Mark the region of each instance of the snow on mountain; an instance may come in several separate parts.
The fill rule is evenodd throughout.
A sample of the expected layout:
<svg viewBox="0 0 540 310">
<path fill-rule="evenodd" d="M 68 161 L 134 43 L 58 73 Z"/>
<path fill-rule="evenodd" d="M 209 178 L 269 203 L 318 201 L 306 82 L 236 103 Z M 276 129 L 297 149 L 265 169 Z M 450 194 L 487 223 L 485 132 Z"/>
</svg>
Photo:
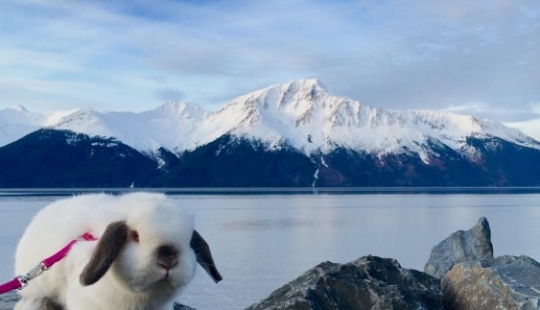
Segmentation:
<svg viewBox="0 0 540 310">
<path fill-rule="evenodd" d="M 504 123 L 504 126 L 505 125 L 512 128 L 516 128 L 526 133 L 537 140 L 540 141 L 540 131 L 537 129 L 540 128 L 540 120 L 538 119 L 532 119 L 532 120 L 517 122 L 512 122 Z"/>
<path fill-rule="evenodd" d="M 0 146 L 2 146 L 19 139 L 28 134 L 42 127 L 44 123 L 44 116 L 37 113 L 31 113 L 22 106 L 17 106 L 0 110 Z"/>
<path fill-rule="evenodd" d="M 11 107 L 0 110 L 0 147 L 17 140 L 30 133 L 44 127 L 50 127 L 55 125 L 62 119 L 67 116 L 77 112 L 79 110 L 63 111 L 47 114 L 43 114 L 31 112 L 24 107 L 19 105 L 20 106 Z"/>
<path fill-rule="evenodd" d="M 160 143 L 160 145 L 170 150 L 177 151 L 182 151 L 186 142 L 190 140 L 194 132 L 202 121 L 210 116 L 212 113 L 193 103 L 180 102 L 170 101 L 156 109 L 151 111 L 144 112 L 140 114 L 141 118 L 145 119 L 146 128 L 151 131 L 156 138 Z"/>
<path fill-rule="evenodd" d="M 63 129 L 85 134 L 90 136 L 113 137 L 134 148 L 150 154 L 160 147 L 164 147 L 173 150 L 187 140 L 191 133 L 202 120 L 208 117 L 211 113 L 192 103 L 170 101 L 153 110 L 138 113 L 128 112 L 101 112 L 88 109 L 78 109 L 45 114 L 32 113 L 21 107 L 0 110 L 0 146 L 15 141 L 36 130 L 45 127 L 55 129 Z"/>
<path fill-rule="evenodd" d="M 152 153 L 161 147 L 173 150 L 184 142 L 200 122 L 211 113 L 192 103 L 169 101 L 156 109 L 139 113 L 127 112 L 99 112 L 91 110 L 79 110 L 62 118 L 55 124 L 49 127 L 60 129 L 64 129 L 93 136 L 113 137 L 134 148 L 147 153 Z"/>
<path fill-rule="evenodd" d="M 198 143 L 205 144 L 224 134 L 229 134 L 265 141 L 271 149 L 281 147 L 284 142 L 308 154 L 317 151 L 328 152 L 337 146 L 381 154 L 390 153 L 400 153 L 406 150 L 425 155 L 427 143 L 435 141 L 466 153 L 470 152 L 466 146 L 466 138 L 471 136 L 480 137 L 495 136 L 517 144 L 531 147 L 540 148 L 539 143 L 519 131 L 490 120 L 479 120 L 473 117 L 451 113 L 426 110 L 386 110 L 375 108 L 358 101 L 343 97 L 333 95 L 316 79 L 294 81 L 288 84 L 276 85 L 234 99 L 201 124 L 199 137 L 205 137 Z"/>
<path fill-rule="evenodd" d="M 423 158 L 427 158 L 428 143 L 438 143 L 467 154 L 475 153 L 466 144 L 466 137 L 497 137 L 516 144 L 540 149 L 540 143 L 520 132 L 490 120 L 479 120 L 472 116 L 428 110 L 388 110 L 372 107 L 360 101 L 334 95 L 316 79 L 306 79 L 273 86 L 244 95 L 232 100 L 217 112 L 212 113 L 193 103 L 170 101 L 153 110 L 139 113 L 125 112 L 101 112 L 85 109 L 59 112 L 48 115 L 32 113 L 21 107 L 0 110 L 0 141 L 1 145 L 15 140 L 40 127 L 66 129 L 92 136 L 114 137 L 126 144 L 146 153 L 153 153 L 160 147 L 179 152 L 207 144 L 226 134 L 261 141 L 271 149 L 278 149 L 286 145 L 296 148 L 307 154 L 329 152 L 339 146 L 356 150 L 380 154 L 410 152 L 418 153 Z"/>
</svg>

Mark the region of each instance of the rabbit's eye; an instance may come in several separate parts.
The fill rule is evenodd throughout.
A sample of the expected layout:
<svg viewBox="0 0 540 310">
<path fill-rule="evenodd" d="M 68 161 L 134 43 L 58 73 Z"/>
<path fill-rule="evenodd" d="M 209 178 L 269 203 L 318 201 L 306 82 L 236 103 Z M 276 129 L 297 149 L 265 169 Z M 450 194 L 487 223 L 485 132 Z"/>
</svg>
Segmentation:
<svg viewBox="0 0 540 310">
<path fill-rule="evenodd" d="M 137 231 L 132 231 L 130 232 L 131 238 L 132 240 L 136 242 L 139 242 L 139 235 Z"/>
</svg>

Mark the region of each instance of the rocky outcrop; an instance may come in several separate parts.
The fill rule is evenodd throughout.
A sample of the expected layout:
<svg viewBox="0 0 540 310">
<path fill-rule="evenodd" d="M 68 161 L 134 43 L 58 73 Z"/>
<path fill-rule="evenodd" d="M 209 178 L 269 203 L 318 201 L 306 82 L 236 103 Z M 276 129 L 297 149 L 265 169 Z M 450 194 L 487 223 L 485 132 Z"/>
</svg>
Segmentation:
<svg viewBox="0 0 540 310">
<path fill-rule="evenodd" d="M 274 291 L 269 297 L 254 305 L 245 310 L 324 310 L 328 309 L 389 310 L 423 310 L 442 310 L 442 298 L 438 280 L 422 272 L 402 268 L 396 260 L 371 256 L 366 256 L 346 264 L 339 264 L 328 262 L 323 263 L 311 269 L 295 280 Z"/>
<path fill-rule="evenodd" d="M 428 262 L 425 266 L 424 271 L 429 274 L 441 280 L 449 270 L 455 265 L 462 262 L 477 261 L 493 258 L 493 247 L 491 241 L 491 232 L 488 221 L 485 217 L 481 217 L 476 225 L 471 229 L 467 231 L 460 230 L 455 232 L 435 246 L 432 251 Z"/>
<path fill-rule="evenodd" d="M 457 231 L 434 247 L 424 273 L 419 271 L 403 269 L 396 260 L 367 256 L 347 264 L 323 263 L 310 270 L 295 280 L 274 291 L 269 297 L 245 310 L 288 310 L 357 309 L 363 310 L 404 309 L 485 310 L 540 310 L 540 263 L 526 256 L 504 256 L 493 259 L 493 247 L 490 239 L 491 233 L 488 221 L 483 216 L 474 227 L 467 231 Z"/>
<path fill-rule="evenodd" d="M 540 263 L 527 256 L 503 256 L 490 260 L 462 263 L 457 265 L 448 272 L 441 282 L 445 310 L 492 310 L 497 309 L 520 310 L 527 310 L 540 309 Z"/>
</svg>

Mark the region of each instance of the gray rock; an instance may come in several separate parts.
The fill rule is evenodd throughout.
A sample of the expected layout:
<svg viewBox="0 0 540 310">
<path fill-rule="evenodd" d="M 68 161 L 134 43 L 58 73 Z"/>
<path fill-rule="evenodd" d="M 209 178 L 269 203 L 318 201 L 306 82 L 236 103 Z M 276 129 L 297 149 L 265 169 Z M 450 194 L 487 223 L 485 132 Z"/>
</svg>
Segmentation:
<svg viewBox="0 0 540 310">
<path fill-rule="evenodd" d="M 176 303 L 173 308 L 173 310 L 197 310 L 193 308 L 188 306 L 177 303 Z"/>
<path fill-rule="evenodd" d="M 424 271 L 429 274 L 441 280 L 449 270 L 455 265 L 462 262 L 484 260 L 493 258 L 493 247 L 491 241 L 491 233 L 488 221 L 485 217 L 481 217 L 476 225 L 471 229 L 467 231 L 460 230 L 452 234 L 433 248 L 428 262 L 425 266 Z"/>
<path fill-rule="evenodd" d="M 274 291 L 269 297 L 251 306 L 245 310 L 309 310 L 343 309 L 369 310 L 442 310 L 442 296 L 438 280 L 424 273 L 414 270 L 403 269 L 396 260 L 370 256 L 366 256 L 346 264 L 339 264 L 328 262 L 323 263 L 311 269 L 295 280 Z"/>
<path fill-rule="evenodd" d="M 19 298 L 18 294 L 14 291 L 1 295 L 0 296 L 0 310 L 10 310 L 14 309 L 14 306 L 16 302 L 17 302 Z"/>
<path fill-rule="evenodd" d="M 503 256 L 490 260 L 458 264 L 448 272 L 441 282 L 445 310 L 494 310 L 498 309 L 513 310 L 527 310 L 540 309 L 540 264 L 527 256 Z"/>
</svg>

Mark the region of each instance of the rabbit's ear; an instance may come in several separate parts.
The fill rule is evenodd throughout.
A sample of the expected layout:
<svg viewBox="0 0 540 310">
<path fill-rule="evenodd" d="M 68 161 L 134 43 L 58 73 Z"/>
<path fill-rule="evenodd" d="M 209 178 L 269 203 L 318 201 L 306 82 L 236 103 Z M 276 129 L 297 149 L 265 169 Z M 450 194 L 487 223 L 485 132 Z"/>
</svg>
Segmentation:
<svg viewBox="0 0 540 310">
<path fill-rule="evenodd" d="M 83 286 L 94 284 L 102 277 L 103 277 L 109 268 L 120 253 L 124 245 L 128 239 L 129 229 L 126 223 L 122 221 L 109 224 L 99 240 L 95 250 L 89 262 L 83 270 L 80 276 L 80 281 Z"/>
<path fill-rule="evenodd" d="M 190 243 L 191 248 L 195 251 L 197 261 L 216 283 L 222 280 L 222 277 L 216 267 L 208 244 L 196 230 L 194 230 Z"/>
</svg>

